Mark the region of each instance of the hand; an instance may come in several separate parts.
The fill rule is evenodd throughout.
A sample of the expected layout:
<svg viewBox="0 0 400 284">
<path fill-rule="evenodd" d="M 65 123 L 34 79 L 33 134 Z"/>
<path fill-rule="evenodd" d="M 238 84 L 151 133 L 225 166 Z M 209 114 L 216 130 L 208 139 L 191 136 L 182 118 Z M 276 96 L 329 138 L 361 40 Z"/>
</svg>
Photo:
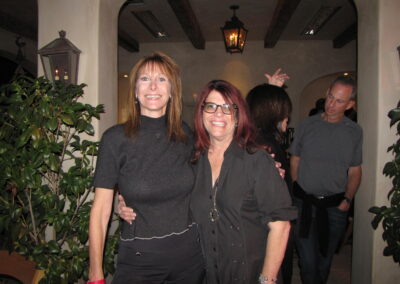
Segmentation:
<svg viewBox="0 0 400 284">
<path fill-rule="evenodd" d="M 350 208 L 351 203 L 350 205 L 350 203 L 344 200 L 339 204 L 339 206 L 337 208 L 342 211 L 348 211 Z"/>
<path fill-rule="evenodd" d="M 281 169 L 282 165 L 280 162 L 276 161 L 275 162 L 275 166 L 278 170 L 281 177 L 284 178 L 285 176 L 285 171 L 282 167 Z M 271 157 L 274 158 L 275 156 L 275 154 L 273 153 L 271 153 Z"/>
<path fill-rule="evenodd" d="M 132 224 L 132 221 L 134 221 L 136 217 L 136 213 L 134 212 L 132 208 L 126 206 L 126 204 L 124 198 L 119 193 L 118 198 L 118 213 L 121 218 L 130 224 Z"/>
<path fill-rule="evenodd" d="M 273 75 L 267 74 L 267 73 L 263 75 L 267 78 L 268 82 L 268 84 L 273 85 L 280 87 L 282 87 L 287 80 L 291 78 L 285 73 L 281 73 L 282 69 L 280 68 L 278 68 L 274 73 Z"/>
</svg>

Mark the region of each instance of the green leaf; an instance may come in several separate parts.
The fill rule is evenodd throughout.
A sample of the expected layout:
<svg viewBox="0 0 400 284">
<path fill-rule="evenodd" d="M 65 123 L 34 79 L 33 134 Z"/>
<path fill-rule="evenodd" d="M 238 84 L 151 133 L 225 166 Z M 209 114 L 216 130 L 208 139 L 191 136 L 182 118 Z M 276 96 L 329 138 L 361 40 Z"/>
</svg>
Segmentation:
<svg viewBox="0 0 400 284">
<path fill-rule="evenodd" d="M 48 242 L 48 247 L 49 253 L 54 254 L 58 254 L 60 252 L 60 248 L 57 242 L 53 240 L 52 240 Z"/>
<path fill-rule="evenodd" d="M 54 131 L 57 129 L 58 123 L 57 119 L 56 118 L 52 118 L 50 119 L 46 122 L 46 126 L 49 130 Z"/>
<path fill-rule="evenodd" d="M 387 176 L 392 177 L 396 174 L 397 170 L 396 164 L 393 162 L 387 162 L 384 167 L 383 172 L 384 175 Z"/>
<path fill-rule="evenodd" d="M 41 255 L 43 252 L 43 246 L 41 245 L 37 245 L 33 248 L 33 252 L 31 252 L 35 255 Z"/>
<path fill-rule="evenodd" d="M 30 138 L 32 133 L 32 128 L 27 128 L 20 137 L 18 137 L 16 145 L 17 148 L 20 148 L 26 144 Z"/>
<path fill-rule="evenodd" d="M 87 124 L 85 128 L 85 133 L 86 133 L 91 136 L 95 135 L 94 134 L 94 129 L 92 125 L 88 123 Z"/>
<path fill-rule="evenodd" d="M 397 122 L 400 120 L 400 108 L 395 108 L 397 109 L 392 109 L 388 114 L 389 118 L 391 119 L 390 123 L 390 127 L 391 127 Z"/>
<path fill-rule="evenodd" d="M 60 117 L 64 124 L 65 123 L 67 125 L 72 126 L 74 123 L 72 118 L 71 115 L 67 114 L 63 113 L 65 114 L 61 114 Z"/>
<path fill-rule="evenodd" d="M 60 163 L 58 156 L 57 157 L 54 153 L 50 154 L 49 158 L 48 163 L 49 166 L 52 171 L 58 171 L 59 167 L 59 161 Z"/>
<path fill-rule="evenodd" d="M 376 215 L 373 219 L 371 223 L 371 224 L 373 228 L 374 229 L 376 230 L 383 217 L 383 215 Z"/>
</svg>

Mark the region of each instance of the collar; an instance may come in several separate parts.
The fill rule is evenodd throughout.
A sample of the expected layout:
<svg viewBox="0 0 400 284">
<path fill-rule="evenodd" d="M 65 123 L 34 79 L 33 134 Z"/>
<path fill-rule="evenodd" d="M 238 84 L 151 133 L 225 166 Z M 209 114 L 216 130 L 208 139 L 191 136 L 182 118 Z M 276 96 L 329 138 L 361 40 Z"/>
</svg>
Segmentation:
<svg viewBox="0 0 400 284">
<path fill-rule="evenodd" d="M 154 118 L 146 116 L 141 115 L 140 118 L 140 128 L 146 129 L 159 130 L 166 129 L 166 125 L 167 121 L 166 119 L 166 115 L 162 116 L 158 118 Z"/>
<path fill-rule="evenodd" d="M 224 154 L 224 158 L 225 158 L 232 155 L 237 157 L 243 159 L 246 150 L 241 148 L 238 144 L 235 139 L 232 139 L 231 143 L 227 149 Z"/>
</svg>

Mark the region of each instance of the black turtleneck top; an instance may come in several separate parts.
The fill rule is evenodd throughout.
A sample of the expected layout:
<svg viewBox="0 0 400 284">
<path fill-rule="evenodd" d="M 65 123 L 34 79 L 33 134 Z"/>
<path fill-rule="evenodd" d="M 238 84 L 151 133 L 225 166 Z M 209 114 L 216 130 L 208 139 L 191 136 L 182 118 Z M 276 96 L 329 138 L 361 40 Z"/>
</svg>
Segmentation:
<svg viewBox="0 0 400 284">
<path fill-rule="evenodd" d="M 124 133 L 124 124 L 119 124 L 110 128 L 102 135 L 94 180 L 94 186 L 109 189 L 117 188 L 124 198 L 128 207 L 133 207 L 137 214 L 136 219 L 131 226 L 124 221 L 120 240 L 127 241 L 137 239 L 144 239 L 163 238 L 171 235 L 183 233 L 191 226 L 192 222 L 189 211 L 189 199 L 194 180 L 194 174 L 189 162 L 193 146 L 192 133 L 189 127 L 184 123 L 183 128 L 188 136 L 187 143 L 169 141 L 167 135 L 166 120 L 165 116 L 158 118 L 153 118 L 142 116 L 139 134 L 135 139 L 128 138 Z"/>
</svg>

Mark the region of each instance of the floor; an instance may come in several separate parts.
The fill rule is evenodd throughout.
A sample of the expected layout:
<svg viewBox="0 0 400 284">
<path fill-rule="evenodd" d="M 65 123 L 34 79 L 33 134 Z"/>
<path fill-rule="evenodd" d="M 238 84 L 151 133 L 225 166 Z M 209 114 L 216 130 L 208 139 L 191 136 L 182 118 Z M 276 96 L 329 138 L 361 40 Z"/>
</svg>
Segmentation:
<svg viewBox="0 0 400 284">
<path fill-rule="evenodd" d="M 346 243 L 334 257 L 329 278 L 327 284 L 351 284 L 351 254 L 352 248 L 351 243 Z M 293 272 L 292 284 L 301 284 L 301 281 L 299 269 L 297 265 L 297 259 L 295 259 L 294 271 Z"/>
</svg>

